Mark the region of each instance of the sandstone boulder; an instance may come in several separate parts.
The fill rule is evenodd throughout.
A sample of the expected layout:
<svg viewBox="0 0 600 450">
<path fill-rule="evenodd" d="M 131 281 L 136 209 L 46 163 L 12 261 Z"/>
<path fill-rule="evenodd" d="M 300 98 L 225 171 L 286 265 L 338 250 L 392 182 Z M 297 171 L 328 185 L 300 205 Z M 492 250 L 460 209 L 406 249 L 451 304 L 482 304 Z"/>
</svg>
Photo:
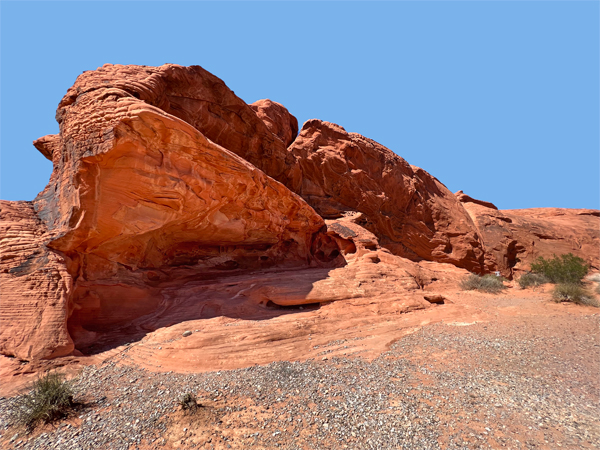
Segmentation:
<svg viewBox="0 0 600 450">
<path fill-rule="evenodd" d="M 164 266 L 193 265 L 206 268 L 221 266 L 255 268 L 265 261 L 274 264 L 306 263 L 310 258 L 310 251 L 315 235 L 324 225 L 323 220 L 299 197 L 235 154 L 212 142 L 187 123 L 127 95 L 120 96 L 112 88 L 95 90 L 64 109 L 61 125 L 62 152 L 55 180 L 37 200 L 39 214 L 53 226 L 54 238 L 49 245 L 76 260 L 76 255 L 93 255 L 106 261 L 105 266 L 118 264 L 133 269 L 156 269 Z M 83 275 L 87 275 L 87 263 L 81 260 Z M 94 116 L 99 109 L 104 114 Z"/>
<path fill-rule="evenodd" d="M 220 79 L 199 66 L 191 66 L 187 67 L 171 64 L 155 67 L 130 65 L 126 66 L 107 64 L 93 71 L 88 71 L 79 76 L 60 103 L 57 112 L 57 119 L 60 125 L 69 106 L 77 103 L 92 92 L 100 90 L 108 96 L 107 89 L 114 89 L 116 95 L 132 97 L 181 119 L 202 133 L 206 138 L 240 156 L 278 181 L 286 166 L 285 160 L 289 131 L 285 129 L 288 125 L 268 120 L 270 127 Z M 265 103 L 254 106 L 261 117 L 269 116 L 262 111 L 277 109 L 277 114 L 281 114 L 285 108 L 273 102 L 270 106 Z M 289 118 L 290 127 L 296 118 Z"/>
<path fill-rule="evenodd" d="M 243 158 L 207 138 L 196 126 L 250 159 L 266 162 L 270 144 L 285 151 L 285 145 L 258 117 L 219 80 L 199 68 L 168 66 L 144 70 L 112 66 L 81 76 L 62 101 L 57 113 L 61 134 L 42 137 L 33 143 L 43 155 L 53 161 L 54 170 L 48 185 L 32 204 L 4 203 L 2 225 L 12 231 L 6 235 L 5 248 L 22 247 L 22 253 L 2 252 L 8 267 L 2 288 L 11 287 L 11 294 L 3 294 L 2 313 L 4 327 L 0 331 L 0 352 L 22 358 L 46 358 L 71 353 L 75 347 L 89 349 L 98 339 L 130 325 L 135 318 L 156 312 L 164 298 L 163 285 L 193 278 L 218 278 L 227 273 L 272 267 L 334 267 L 344 263 L 336 248 L 329 246 L 324 221 L 305 201 Z M 24 264 L 35 269 L 32 274 L 19 268 Z"/>
<path fill-rule="evenodd" d="M 388 149 L 374 141 L 355 133 L 348 133 L 341 126 L 318 120 L 310 120 L 304 124 L 300 133 L 289 149 L 296 161 L 287 173 L 285 183 L 293 191 L 299 194 L 322 216 L 329 219 L 337 218 L 348 212 L 363 212 L 363 226 L 375 234 L 383 247 L 395 254 L 416 261 L 425 260 L 448 263 L 479 273 L 486 271 L 483 248 L 472 221 L 460 202 L 443 184 L 423 170 L 410 165 L 403 159 Z"/>
<path fill-rule="evenodd" d="M 284 106 L 279 103 L 267 99 L 263 99 L 255 102 L 249 105 L 256 113 L 258 118 L 262 120 L 271 132 L 282 140 L 287 148 L 294 140 L 298 133 L 298 121 Z"/>
</svg>

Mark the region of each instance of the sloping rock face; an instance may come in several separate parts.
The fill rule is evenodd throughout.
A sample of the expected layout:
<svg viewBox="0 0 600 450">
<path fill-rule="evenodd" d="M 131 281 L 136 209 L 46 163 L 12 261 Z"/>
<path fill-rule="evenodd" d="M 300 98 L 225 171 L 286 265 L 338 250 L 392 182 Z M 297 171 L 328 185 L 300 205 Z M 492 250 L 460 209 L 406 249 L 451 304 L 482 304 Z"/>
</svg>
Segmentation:
<svg viewBox="0 0 600 450">
<path fill-rule="evenodd" d="M 571 253 L 584 259 L 594 269 L 600 269 L 600 211 L 583 209 L 536 208 L 517 210 L 499 210 L 487 207 L 477 201 L 463 203 L 484 241 L 486 252 L 486 263 L 490 266 L 494 266 L 505 276 L 511 278 L 520 272 L 528 271 L 532 262 L 539 257 L 550 258 L 554 255 Z"/>
<path fill-rule="evenodd" d="M 396 255 L 416 261 L 425 260 L 448 263 L 476 272 L 485 272 L 484 251 L 471 219 L 455 196 L 441 183 L 422 169 L 412 166 L 388 149 L 377 143 L 356 133 L 348 133 L 341 126 L 317 120 L 311 120 L 305 123 L 298 137 L 289 149 L 296 161 L 292 168 L 288 171 L 286 185 L 293 191 L 299 194 L 324 218 L 336 218 L 347 212 L 356 211 L 364 214 L 364 226 L 378 237 L 382 245 Z"/>
<path fill-rule="evenodd" d="M 500 268 L 509 275 L 534 257 L 563 250 L 582 255 L 598 265 L 598 212 L 561 213 L 497 211 L 493 205 L 449 192 L 439 181 L 374 141 L 330 123 L 314 120 L 306 122 L 298 136 L 298 122 L 281 104 L 264 99 L 247 106 L 219 79 L 197 66 L 166 65 L 158 67 L 108 65 L 81 75 L 59 104 L 56 116 L 61 133 L 36 139 L 34 146 L 53 163 L 53 173 L 45 190 L 32 202 L 0 202 L 0 279 L 2 283 L 0 353 L 24 359 L 52 358 L 80 352 L 95 353 L 143 337 L 145 333 L 183 321 L 225 316 L 260 320 L 283 308 L 315 307 L 333 301 L 385 299 L 389 311 L 404 312 L 430 307 L 444 297 L 440 293 L 470 271 L 480 273 Z"/>
<path fill-rule="evenodd" d="M 78 349 L 90 344 L 101 334 L 127 325 L 134 318 L 155 312 L 162 298 L 163 284 L 196 277 L 217 278 L 233 272 L 271 267 L 335 267 L 345 262 L 328 240 L 323 219 L 303 200 L 249 162 L 207 138 L 191 124 L 165 111 L 176 112 L 215 137 L 251 159 L 252 151 L 260 151 L 257 161 L 267 161 L 269 145 L 285 150 L 285 145 L 260 119 L 219 80 L 199 68 L 188 69 L 170 66 L 148 71 L 112 66 L 98 70 L 99 79 L 83 75 L 60 103 L 57 115 L 61 134 L 42 137 L 33 144 L 53 162 L 54 170 L 49 184 L 35 201 L 24 206 L 6 202 L 3 225 L 15 231 L 16 223 L 23 223 L 24 235 L 7 234 L 6 249 L 28 239 L 23 255 L 2 254 L 8 264 L 27 259 L 33 275 L 19 277 L 18 266 L 10 266 L 2 287 L 11 286 L 11 295 L 3 294 L 2 311 L 4 321 L 21 327 L 19 333 L 11 334 L 11 326 L 0 329 L 0 352 L 22 358 L 53 357 L 73 351 L 73 338 Z M 52 271 L 69 280 L 56 287 L 43 283 Z M 33 312 L 29 306 L 33 299 L 46 299 L 51 291 L 54 296 Z M 107 84 L 107 70 L 113 77 L 115 71 L 124 77 Z M 202 78 L 192 94 L 184 89 L 197 83 Z M 56 257 L 60 268 L 50 270 Z M 219 101 L 227 106 L 220 109 L 215 106 Z M 203 100 L 195 103 L 193 94 Z M 33 240 L 31 233 L 42 236 Z"/>
<path fill-rule="evenodd" d="M 61 129 L 62 153 L 57 165 L 57 175 L 37 201 L 40 216 L 49 224 L 55 236 L 49 246 L 75 259 L 72 253 L 87 254 L 133 269 L 148 269 L 189 264 L 211 267 L 222 264 L 238 267 L 254 268 L 258 260 L 286 263 L 308 261 L 313 237 L 324 225 L 323 220 L 300 198 L 243 159 L 210 141 L 188 124 L 127 95 L 120 96 L 112 89 L 100 89 L 88 93 L 76 103 L 64 108 Z M 104 113 L 93 117 L 98 108 Z M 84 276 L 87 264 L 82 260 Z"/>
</svg>

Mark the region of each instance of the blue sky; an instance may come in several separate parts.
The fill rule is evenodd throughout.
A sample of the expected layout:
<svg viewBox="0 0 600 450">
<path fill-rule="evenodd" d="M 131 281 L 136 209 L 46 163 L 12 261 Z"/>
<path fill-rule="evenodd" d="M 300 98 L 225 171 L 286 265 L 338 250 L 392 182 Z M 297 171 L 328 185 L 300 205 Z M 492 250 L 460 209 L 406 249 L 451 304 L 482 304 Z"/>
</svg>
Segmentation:
<svg viewBox="0 0 600 450">
<path fill-rule="evenodd" d="M 412 164 L 424 168 L 454 192 L 460 189 L 474 197 L 495 203 L 501 209 L 537 207 L 599 208 L 599 2 L 222 2 L 1 2 L 1 199 L 30 200 L 47 184 L 52 166 L 30 143 L 36 138 L 59 131 L 54 116 L 58 102 L 80 73 L 108 63 L 158 65 L 165 63 L 198 64 L 218 76 L 247 103 L 266 97 L 284 104 L 302 123 L 312 117 L 334 122 L 384 144 Z"/>
</svg>

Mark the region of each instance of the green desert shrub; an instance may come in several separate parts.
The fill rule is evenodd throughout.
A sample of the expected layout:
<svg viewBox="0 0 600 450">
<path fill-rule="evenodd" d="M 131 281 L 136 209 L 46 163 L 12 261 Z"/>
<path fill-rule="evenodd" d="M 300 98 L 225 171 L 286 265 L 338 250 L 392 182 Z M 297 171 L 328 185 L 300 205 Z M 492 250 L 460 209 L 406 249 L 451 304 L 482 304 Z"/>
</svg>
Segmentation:
<svg viewBox="0 0 600 450">
<path fill-rule="evenodd" d="M 33 382 L 30 393 L 24 395 L 17 400 L 16 405 L 16 418 L 19 423 L 29 428 L 33 428 L 40 423 L 48 423 L 64 417 L 72 410 L 75 405 L 73 401 L 73 393 L 71 383 L 65 380 L 61 374 L 54 372 L 48 372 Z"/>
<path fill-rule="evenodd" d="M 524 289 L 531 287 L 536 287 L 550 282 L 550 280 L 544 275 L 540 273 L 526 273 L 519 278 L 518 281 L 519 286 Z"/>
<path fill-rule="evenodd" d="M 535 273 L 545 275 L 552 283 L 575 284 L 580 283 L 587 273 L 589 269 L 584 260 L 571 254 L 564 254 L 559 257 L 555 256 L 551 259 L 546 259 L 542 257 L 537 258 L 535 262 L 531 264 L 531 271 Z"/>
<path fill-rule="evenodd" d="M 501 278 L 495 275 L 489 274 L 483 276 L 479 276 L 471 273 L 468 277 L 461 281 L 460 286 L 463 290 L 477 290 L 483 292 L 495 294 L 500 292 L 507 287 L 503 283 Z"/>
<path fill-rule="evenodd" d="M 557 302 L 572 302 L 578 304 L 598 307 L 600 304 L 594 299 L 592 297 L 590 293 L 578 283 L 562 283 L 556 285 L 552 293 L 553 299 Z"/>
</svg>

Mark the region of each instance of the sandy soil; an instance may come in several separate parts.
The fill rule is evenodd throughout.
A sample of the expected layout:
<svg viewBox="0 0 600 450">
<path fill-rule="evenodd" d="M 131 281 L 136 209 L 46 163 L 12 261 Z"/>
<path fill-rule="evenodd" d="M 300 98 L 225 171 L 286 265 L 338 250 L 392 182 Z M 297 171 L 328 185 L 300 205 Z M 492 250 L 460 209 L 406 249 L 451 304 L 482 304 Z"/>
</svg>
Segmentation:
<svg viewBox="0 0 600 450">
<path fill-rule="evenodd" d="M 550 301 L 549 286 L 526 291 L 513 287 L 498 295 L 456 291 L 444 292 L 444 304 L 433 304 L 425 309 L 399 313 L 393 302 L 347 301 L 300 309 L 266 309 L 263 317 L 247 320 L 221 317 L 179 323 L 148 334 L 140 340 L 86 357 L 73 357 L 37 364 L 28 364 L 2 357 L 2 396 L 14 395 L 43 368 L 58 367 L 72 377 L 84 370 L 107 370 L 105 392 L 115 398 L 122 385 L 110 370 L 136 374 L 137 379 L 168 379 L 176 385 L 170 390 L 180 392 L 191 382 L 205 407 L 196 417 L 182 414 L 176 403 L 164 405 L 163 421 L 151 440 L 139 438 L 131 448 L 342 448 L 453 448 L 599 448 L 600 352 L 599 309 Z M 343 380 L 353 375 L 370 392 L 379 392 L 379 401 L 372 406 L 384 419 L 378 433 L 363 430 L 348 417 L 362 415 L 356 408 L 371 401 L 371 396 L 357 402 L 346 415 L 332 418 L 324 433 L 318 422 L 286 423 L 283 418 L 311 416 L 301 408 L 320 403 L 325 385 L 343 397 L 354 388 L 335 386 L 335 379 Z M 319 375 L 321 390 L 313 395 L 303 383 L 270 392 L 261 379 L 274 372 L 286 374 L 297 367 L 311 377 L 314 370 L 325 370 L 329 375 Z M 414 405 L 416 422 L 407 415 L 401 418 L 411 424 L 400 442 L 386 427 L 390 420 L 399 420 L 399 405 Z M 214 378 L 230 386 L 240 383 L 239 391 L 216 395 L 211 389 L 201 387 Z M 31 448 L 38 433 L 9 442 L 12 429 L 3 431 L 0 440 L 7 449 L 22 439 L 21 448 Z M 393 384 L 400 379 L 406 389 L 396 393 Z M 428 421 L 427 433 L 420 428 L 419 420 Z M 255 385 L 263 383 L 262 393 L 254 395 Z M 293 366 L 279 366 L 287 361 L 295 362 Z M 345 431 L 333 435 L 337 426 Z M 250 367 L 256 372 L 245 378 Z M 284 407 L 277 396 L 286 398 Z M 75 419 L 73 429 L 82 425 Z M 334 411 L 336 403 L 326 407 Z"/>
</svg>

